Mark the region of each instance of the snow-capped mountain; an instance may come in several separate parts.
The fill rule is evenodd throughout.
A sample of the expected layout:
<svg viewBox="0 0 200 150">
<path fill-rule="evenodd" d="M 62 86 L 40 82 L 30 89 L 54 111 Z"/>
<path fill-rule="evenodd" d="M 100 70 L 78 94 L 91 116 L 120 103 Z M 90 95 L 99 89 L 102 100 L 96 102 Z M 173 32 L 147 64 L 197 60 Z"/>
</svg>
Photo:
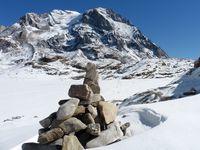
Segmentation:
<svg viewBox="0 0 200 150">
<path fill-rule="evenodd" d="M 176 62 L 183 62 L 186 68 L 190 68 L 191 61 L 185 60 L 175 60 L 165 59 L 169 57 L 164 51 L 153 43 L 136 27 L 128 20 L 122 17 L 110 9 L 100 8 L 94 8 L 82 14 L 72 11 L 53 10 L 52 12 L 43 14 L 29 13 L 20 18 L 18 22 L 7 28 L 3 27 L 0 30 L 0 69 L 3 73 L 5 69 L 9 70 L 25 68 L 30 71 L 35 70 L 41 70 L 49 74 L 57 74 L 61 75 L 79 71 L 84 68 L 86 63 L 89 61 L 96 63 L 102 74 L 108 79 L 114 72 L 116 77 L 126 78 L 143 77 L 156 77 L 163 73 L 165 77 L 184 71 L 184 68 L 179 68 L 179 65 L 172 68 Z M 169 65 L 163 65 L 159 66 L 154 63 L 163 64 L 167 61 Z M 164 71 L 159 72 L 160 67 L 164 68 Z M 146 71 L 137 73 L 138 71 L 142 71 L 141 67 Z M 149 69 L 145 69 L 147 64 Z M 132 72 L 128 72 L 129 69 Z"/>
</svg>

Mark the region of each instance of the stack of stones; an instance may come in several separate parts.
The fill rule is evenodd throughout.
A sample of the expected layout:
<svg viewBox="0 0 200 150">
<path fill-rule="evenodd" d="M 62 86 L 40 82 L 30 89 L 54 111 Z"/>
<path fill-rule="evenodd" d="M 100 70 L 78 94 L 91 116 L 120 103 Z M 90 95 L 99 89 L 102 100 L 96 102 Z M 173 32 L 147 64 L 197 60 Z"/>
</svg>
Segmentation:
<svg viewBox="0 0 200 150">
<path fill-rule="evenodd" d="M 26 143 L 22 145 L 22 150 L 41 150 L 45 149 L 52 150 L 81 150 L 85 148 L 91 148 L 103 146 L 110 144 L 119 140 L 125 135 L 126 129 L 131 124 L 127 123 L 122 125 L 115 121 L 117 113 L 117 109 L 116 105 L 105 101 L 103 97 L 100 94 L 100 89 L 98 79 L 98 73 L 94 64 L 88 62 L 86 69 L 86 75 L 84 81 L 82 85 L 71 85 L 68 94 L 71 98 L 66 100 L 59 101 L 60 106 L 58 110 L 39 122 L 43 128 L 39 130 L 38 143 Z"/>
</svg>

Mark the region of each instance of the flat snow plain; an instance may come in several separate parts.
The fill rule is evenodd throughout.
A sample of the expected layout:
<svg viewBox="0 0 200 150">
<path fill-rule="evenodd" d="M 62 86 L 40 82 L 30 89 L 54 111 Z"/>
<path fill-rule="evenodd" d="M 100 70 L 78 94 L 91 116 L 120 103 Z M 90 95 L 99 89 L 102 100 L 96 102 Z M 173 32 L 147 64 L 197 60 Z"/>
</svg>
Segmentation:
<svg viewBox="0 0 200 150">
<path fill-rule="evenodd" d="M 129 138 L 108 146 L 97 148 L 94 150 L 122 150 L 120 149 L 131 150 L 133 149 L 138 150 L 199 150 L 200 146 L 200 142 L 198 140 L 200 133 L 200 95 L 170 101 L 151 104 L 135 105 L 120 108 L 117 120 L 118 119 L 122 122 L 131 121 L 131 126 L 128 132 Z M 21 150 L 21 144 L 28 141 L 35 142 L 37 139 L 37 131 L 40 127 L 38 121 L 42 119 L 58 109 L 58 100 L 68 98 L 68 90 L 71 84 L 82 84 L 82 80 L 74 80 L 62 78 L 56 76 L 52 77 L 44 75 L 38 76 L 30 76 L 12 77 L 1 75 L 0 78 L 0 128 L 0 150 L 6 150 L 10 149 L 17 150 Z M 141 92 L 158 87 L 163 86 L 171 81 L 173 79 L 138 79 L 126 80 L 115 79 L 111 80 L 101 80 L 100 83 L 102 91 L 101 93 L 107 101 L 116 100 L 122 100 L 138 92 Z M 158 120 L 159 116 L 161 119 L 164 115 L 164 122 Z M 122 118 L 123 114 L 127 116 L 126 118 Z"/>
</svg>

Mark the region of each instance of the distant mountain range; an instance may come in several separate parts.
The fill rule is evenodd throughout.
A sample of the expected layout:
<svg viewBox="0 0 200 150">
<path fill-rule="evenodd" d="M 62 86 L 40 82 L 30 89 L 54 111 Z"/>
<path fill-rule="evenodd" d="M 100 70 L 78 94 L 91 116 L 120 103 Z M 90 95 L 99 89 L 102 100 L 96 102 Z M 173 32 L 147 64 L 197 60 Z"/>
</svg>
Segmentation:
<svg viewBox="0 0 200 150">
<path fill-rule="evenodd" d="M 163 50 L 155 44 L 148 38 L 136 27 L 128 20 L 124 18 L 110 9 L 100 8 L 96 8 L 87 11 L 83 14 L 73 11 L 52 10 L 52 12 L 43 14 L 29 13 L 20 18 L 18 22 L 9 27 L 0 26 L 0 71 L 2 72 L 25 68 L 29 71 L 39 70 L 48 74 L 66 75 L 72 72 L 79 73 L 84 69 L 86 63 L 89 61 L 96 63 L 103 77 L 106 78 L 118 77 L 126 79 L 131 78 L 143 78 L 166 77 L 170 77 L 183 72 L 190 68 L 192 61 L 183 59 L 170 59 L 164 50 Z"/>
</svg>

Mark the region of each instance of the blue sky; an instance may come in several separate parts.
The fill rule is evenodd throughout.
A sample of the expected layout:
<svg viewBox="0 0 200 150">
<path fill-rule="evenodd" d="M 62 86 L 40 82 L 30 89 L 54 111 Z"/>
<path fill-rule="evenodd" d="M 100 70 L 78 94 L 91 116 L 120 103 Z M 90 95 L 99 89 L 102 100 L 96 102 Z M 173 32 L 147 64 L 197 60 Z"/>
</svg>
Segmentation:
<svg viewBox="0 0 200 150">
<path fill-rule="evenodd" d="M 1 0 L 0 11 L 0 24 L 5 25 L 10 25 L 17 21 L 23 15 L 28 12 L 34 12 L 41 13 L 48 12 L 54 9 L 73 10 L 83 12 L 91 8 L 100 7 L 111 8 L 123 16 L 127 18 L 135 25 L 148 37 L 155 43 L 167 52 L 169 56 L 173 57 L 186 58 L 190 58 L 195 59 L 200 56 L 200 40 L 199 36 L 200 32 L 200 0 Z"/>
</svg>

